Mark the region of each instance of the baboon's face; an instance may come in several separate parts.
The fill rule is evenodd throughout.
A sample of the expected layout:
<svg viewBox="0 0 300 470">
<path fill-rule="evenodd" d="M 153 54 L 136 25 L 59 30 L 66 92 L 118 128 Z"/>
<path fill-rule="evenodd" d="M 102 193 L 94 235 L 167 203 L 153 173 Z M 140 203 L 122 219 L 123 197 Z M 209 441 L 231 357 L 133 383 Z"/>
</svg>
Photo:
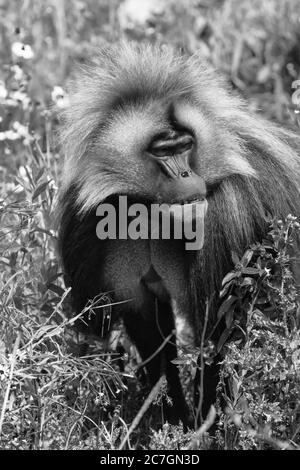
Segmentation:
<svg viewBox="0 0 300 470">
<path fill-rule="evenodd" d="M 80 187 L 78 202 L 83 211 L 95 208 L 108 197 L 120 194 L 132 197 L 137 201 L 146 200 L 153 202 L 171 204 L 189 204 L 195 201 L 201 204 L 224 179 L 234 174 L 255 175 L 255 171 L 245 157 L 229 115 L 236 105 L 234 100 L 219 87 L 215 78 L 203 71 L 197 61 L 183 61 L 150 48 L 141 56 L 138 51 L 125 49 L 124 55 L 117 53 L 108 60 L 106 56 L 98 69 L 96 66 L 86 78 L 86 87 L 82 85 L 74 99 L 69 118 L 72 125 L 68 139 L 70 162 L 66 167 L 65 179 L 68 185 L 73 179 Z"/>
<path fill-rule="evenodd" d="M 104 127 L 96 139 L 94 158 L 99 155 L 99 168 L 102 174 L 110 173 L 114 178 L 116 188 L 121 185 L 126 187 L 125 193 L 138 199 L 145 198 L 154 202 L 172 204 L 176 203 L 183 204 L 206 201 L 207 187 L 211 187 L 232 171 L 230 164 L 226 165 L 226 156 L 224 152 L 224 142 L 216 125 L 192 104 L 182 100 L 177 102 L 165 103 L 152 102 L 135 105 L 131 104 L 125 105 L 111 112 Z"/>
<path fill-rule="evenodd" d="M 117 156 L 109 160 L 114 171 L 121 175 L 121 179 L 127 178 L 128 193 L 132 196 L 147 198 L 153 202 L 172 204 L 205 204 L 206 190 L 205 176 L 201 163 L 197 157 L 200 150 L 197 138 L 188 118 L 188 111 L 183 103 L 159 105 L 158 103 L 149 103 L 145 105 L 130 106 L 117 112 L 115 116 L 104 131 L 102 141 L 107 147 L 108 153 Z"/>
</svg>

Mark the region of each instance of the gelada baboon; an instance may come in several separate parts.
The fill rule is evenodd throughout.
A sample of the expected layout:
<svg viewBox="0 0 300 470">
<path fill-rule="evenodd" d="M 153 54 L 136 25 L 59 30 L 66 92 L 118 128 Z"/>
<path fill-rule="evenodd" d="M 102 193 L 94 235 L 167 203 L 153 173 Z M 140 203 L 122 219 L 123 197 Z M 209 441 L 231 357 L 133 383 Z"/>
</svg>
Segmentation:
<svg viewBox="0 0 300 470">
<path fill-rule="evenodd" d="M 111 319 L 103 318 L 103 309 L 94 308 L 87 312 L 81 325 L 85 331 L 103 335 L 115 319 L 122 317 L 127 331 L 144 361 L 150 383 L 155 384 L 164 372 L 173 406 L 166 406 L 167 420 L 187 422 L 188 411 L 179 380 L 177 367 L 171 362 L 177 355 L 174 333 L 175 325 L 184 326 L 183 336 L 192 333 L 197 346 L 201 337 L 207 299 L 217 299 L 211 305 L 207 330 L 214 324 L 219 289 L 223 277 L 232 267 L 231 251 L 242 254 L 249 244 L 261 240 L 268 230 L 266 214 L 283 218 L 290 213 L 299 216 L 300 212 L 300 141 L 299 136 L 249 112 L 244 102 L 230 91 L 223 79 L 197 56 L 185 57 L 166 47 L 123 43 L 104 49 L 80 72 L 73 85 L 62 134 L 62 146 L 66 157 L 60 201 L 60 220 L 59 243 L 67 283 L 72 287 L 73 310 L 78 313 L 101 293 L 109 292 L 113 303 Z M 95 231 L 100 218 L 95 213 L 101 203 L 108 202 L 117 206 L 119 195 L 128 196 L 128 203 L 202 205 L 200 225 L 204 228 L 204 239 L 199 250 L 186 250 L 184 239 L 150 239 L 121 238 L 100 240 Z M 205 367 L 203 415 L 215 397 L 217 367 Z"/>
</svg>

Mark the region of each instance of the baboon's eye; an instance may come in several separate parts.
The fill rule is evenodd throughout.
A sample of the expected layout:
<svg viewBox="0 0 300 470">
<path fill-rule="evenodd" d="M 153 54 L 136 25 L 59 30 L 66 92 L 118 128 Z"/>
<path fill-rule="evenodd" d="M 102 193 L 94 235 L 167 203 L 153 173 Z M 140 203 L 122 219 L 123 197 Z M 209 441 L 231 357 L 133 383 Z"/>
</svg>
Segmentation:
<svg viewBox="0 0 300 470">
<path fill-rule="evenodd" d="M 148 150 L 153 156 L 158 157 L 170 156 L 174 155 L 178 155 L 187 151 L 191 149 L 194 143 L 194 140 L 191 134 L 187 132 L 171 130 L 171 131 L 161 134 L 155 137 L 150 143 Z"/>
</svg>

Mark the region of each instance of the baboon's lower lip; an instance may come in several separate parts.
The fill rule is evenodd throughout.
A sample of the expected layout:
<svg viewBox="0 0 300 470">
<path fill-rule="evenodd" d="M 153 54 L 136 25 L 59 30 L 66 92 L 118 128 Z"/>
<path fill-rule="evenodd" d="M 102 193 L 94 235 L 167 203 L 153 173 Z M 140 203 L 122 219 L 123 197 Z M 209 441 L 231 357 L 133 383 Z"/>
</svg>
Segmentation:
<svg viewBox="0 0 300 470">
<path fill-rule="evenodd" d="M 195 198 L 190 199 L 183 201 L 175 201 L 171 203 L 168 204 L 169 206 L 178 205 L 186 206 L 196 204 L 200 204 L 207 205 L 207 200 L 204 198 L 195 197 Z"/>
<path fill-rule="evenodd" d="M 193 204 L 201 204 L 201 203 L 205 204 L 206 200 L 202 198 L 201 199 L 199 198 L 192 198 L 194 199 L 190 199 L 183 202 L 182 205 Z"/>
</svg>

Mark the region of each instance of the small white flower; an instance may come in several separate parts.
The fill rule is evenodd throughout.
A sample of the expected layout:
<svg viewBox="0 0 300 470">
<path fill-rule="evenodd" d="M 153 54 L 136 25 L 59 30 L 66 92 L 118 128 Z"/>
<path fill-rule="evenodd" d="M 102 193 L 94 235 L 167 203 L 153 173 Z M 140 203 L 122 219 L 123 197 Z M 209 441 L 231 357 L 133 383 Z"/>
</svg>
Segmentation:
<svg viewBox="0 0 300 470">
<path fill-rule="evenodd" d="M 62 87 L 58 86 L 54 86 L 54 87 L 51 93 L 51 97 L 54 102 L 59 98 L 63 98 L 65 94 L 65 93 Z"/>
<path fill-rule="evenodd" d="M 57 107 L 62 109 L 67 108 L 69 104 L 69 100 L 68 97 L 63 97 L 65 98 L 61 98 L 56 101 L 56 103 Z"/>
<path fill-rule="evenodd" d="M 28 109 L 30 102 L 30 97 L 25 93 L 20 91 L 16 91 L 12 93 L 10 95 L 13 100 L 21 102 L 23 106 L 23 109 Z"/>
<path fill-rule="evenodd" d="M 12 67 L 11 65 L 11 70 L 14 74 L 14 78 L 18 81 L 20 81 L 22 80 L 24 76 L 24 72 L 23 72 L 22 68 L 17 65 L 13 65 Z"/>
<path fill-rule="evenodd" d="M 125 0 L 120 6 L 118 10 L 118 16 L 121 28 L 124 30 L 129 29 L 133 29 L 137 27 L 145 28 L 150 21 L 160 16 L 164 13 L 164 9 L 161 0 Z"/>
<path fill-rule="evenodd" d="M 5 136 L 7 140 L 11 140 L 13 141 L 18 139 L 19 137 L 18 133 L 13 131 L 14 130 L 8 130 L 5 132 Z"/>
<path fill-rule="evenodd" d="M 17 121 L 13 123 L 13 128 L 18 134 L 20 136 L 18 137 L 23 139 L 23 143 L 28 146 L 33 139 L 29 132 L 28 126 L 25 126 L 20 123 Z"/>
<path fill-rule="evenodd" d="M 13 129 L 18 133 L 20 137 L 28 137 L 28 127 L 23 125 L 17 121 L 16 120 L 13 124 Z"/>
<path fill-rule="evenodd" d="M 32 49 L 30 45 L 19 42 L 16 42 L 12 44 L 12 52 L 15 56 L 20 57 L 26 59 L 26 60 L 31 59 L 34 57 L 34 54 Z"/>
<path fill-rule="evenodd" d="M 6 131 L 0 132 L 0 141 L 9 140 L 14 141 L 19 139 L 23 139 L 24 144 L 29 144 L 32 139 L 32 137 L 29 132 L 28 127 L 25 126 L 16 121 L 13 125 L 13 129 L 8 130 Z"/>
<path fill-rule="evenodd" d="M 8 94 L 7 90 L 3 81 L 0 81 L 0 99 L 4 99 L 6 98 Z"/>
<path fill-rule="evenodd" d="M 55 86 L 52 91 L 51 94 L 52 101 L 56 104 L 57 107 L 62 108 L 62 109 L 67 107 L 69 105 L 69 101 L 68 97 L 62 87 L 58 86 Z"/>
<path fill-rule="evenodd" d="M 20 178 L 24 181 L 29 182 L 28 175 L 28 171 L 30 172 L 29 168 L 27 166 L 27 172 L 25 166 L 20 166 L 18 172 Z"/>
</svg>

